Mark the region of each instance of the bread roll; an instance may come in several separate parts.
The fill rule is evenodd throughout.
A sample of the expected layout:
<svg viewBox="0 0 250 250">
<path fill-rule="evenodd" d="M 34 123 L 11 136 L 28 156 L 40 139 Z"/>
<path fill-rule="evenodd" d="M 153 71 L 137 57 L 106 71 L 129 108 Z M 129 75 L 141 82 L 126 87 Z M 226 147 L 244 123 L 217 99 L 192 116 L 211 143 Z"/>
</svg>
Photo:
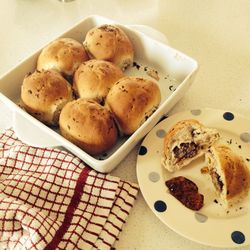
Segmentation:
<svg viewBox="0 0 250 250">
<path fill-rule="evenodd" d="M 210 148 L 210 150 L 206 154 L 206 160 L 209 171 L 210 176 L 215 188 L 216 192 L 221 200 L 222 204 L 226 208 L 230 207 L 242 201 L 243 198 L 248 194 L 249 184 L 250 179 L 249 176 L 249 170 L 246 164 L 242 158 L 234 152 L 228 147 L 223 145 L 218 145 Z"/>
<path fill-rule="evenodd" d="M 38 58 L 37 65 L 37 70 L 49 70 L 53 69 L 65 76 L 72 76 L 80 64 L 85 61 L 89 59 L 87 54 L 82 44 L 79 42 L 71 38 L 60 38 L 50 43 L 43 49 Z"/>
<path fill-rule="evenodd" d="M 102 25 L 93 28 L 87 32 L 85 40 L 83 44 L 90 58 L 100 59 L 105 60 L 112 62 L 123 70 L 133 63 L 134 53 L 133 45 L 130 40 L 126 34 L 122 29 L 117 26 L 113 25 Z"/>
<path fill-rule="evenodd" d="M 192 119 L 184 120 L 178 122 L 169 130 L 164 139 L 163 151 L 162 164 L 169 172 L 174 172 L 188 165 L 192 161 L 201 156 L 205 154 L 209 147 L 219 139 L 219 133 L 216 129 L 208 128 L 196 120 Z"/>
<path fill-rule="evenodd" d="M 123 77 L 123 73 L 120 68 L 119 68 L 112 63 L 102 60 L 97 60 L 93 59 L 86 62 L 82 63 L 76 71 L 74 75 L 73 87 L 77 95 L 82 98 L 88 98 L 95 99 L 98 103 L 103 103 L 110 89 L 114 83 L 118 80 Z"/>
<path fill-rule="evenodd" d="M 81 98 L 68 103 L 63 109 L 61 113 L 59 122 L 61 134 L 70 141 L 81 148 L 86 152 L 92 155 L 99 154 L 106 151 L 110 149 L 115 145 L 118 135 L 117 128 L 113 119 L 113 117 L 109 110 L 92 100 L 91 100 Z"/>
<path fill-rule="evenodd" d="M 119 128 L 122 133 L 126 135 L 130 135 L 138 129 L 157 108 L 160 104 L 161 98 L 160 90 L 157 84 L 153 81 L 142 78 L 136 77 L 124 77 L 114 84 L 107 96 L 105 104 L 111 111 L 113 113 Z"/>
<path fill-rule="evenodd" d="M 58 121 L 60 112 L 62 108 L 65 104 L 73 99 L 72 94 L 72 89 L 70 84 L 58 73 L 54 71 L 35 71 L 35 72 L 26 76 L 23 81 L 21 88 L 21 97 L 22 103 L 26 111 L 35 117 L 39 120 L 48 125 L 58 125 Z"/>
</svg>

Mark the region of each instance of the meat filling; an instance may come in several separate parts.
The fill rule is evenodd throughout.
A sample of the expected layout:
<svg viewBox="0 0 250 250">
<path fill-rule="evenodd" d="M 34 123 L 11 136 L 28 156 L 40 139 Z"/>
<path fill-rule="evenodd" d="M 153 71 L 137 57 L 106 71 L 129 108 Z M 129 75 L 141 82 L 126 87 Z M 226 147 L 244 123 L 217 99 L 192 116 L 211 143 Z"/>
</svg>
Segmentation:
<svg viewBox="0 0 250 250">
<path fill-rule="evenodd" d="M 195 156 L 197 154 L 199 147 L 193 142 L 189 143 L 181 143 L 179 148 L 177 145 L 173 150 L 174 154 L 174 155 L 178 162 L 182 160 L 187 158 L 191 158 Z"/>
<path fill-rule="evenodd" d="M 223 183 L 220 178 L 220 175 L 216 172 L 212 170 L 211 169 L 210 173 L 212 180 L 213 183 L 217 191 L 222 192 L 223 187 Z"/>
<path fill-rule="evenodd" d="M 204 203 L 204 196 L 198 192 L 198 186 L 192 181 L 182 176 L 178 176 L 173 178 L 166 181 L 166 183 L 165 183 L 169 190 L 171 195 L 172 195 L 177 199 L 184 205 L 189 208 L 196 211 L 202 208 Z"/>
</svg>

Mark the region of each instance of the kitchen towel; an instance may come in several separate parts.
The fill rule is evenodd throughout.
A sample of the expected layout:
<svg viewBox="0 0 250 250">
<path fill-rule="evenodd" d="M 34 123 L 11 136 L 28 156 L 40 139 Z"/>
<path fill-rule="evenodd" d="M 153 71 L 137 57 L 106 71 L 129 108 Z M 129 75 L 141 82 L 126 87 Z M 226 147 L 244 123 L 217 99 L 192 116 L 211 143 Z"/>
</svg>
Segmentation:
<svg viewBox="0 0 250 250">
<path fill-rule="evenodd" d="M 111 249 L 118 237 L 136 198 L 138 191 L 137 184 L 124 181 L 117 177 L 106 174 L 97 173 L 78 158 L 67 152 L 53 148 L 36 148 L 25 144 L 16 137 L 11 128 L 0 134 L 0 249 L 75 249 Z"/>
</svg>

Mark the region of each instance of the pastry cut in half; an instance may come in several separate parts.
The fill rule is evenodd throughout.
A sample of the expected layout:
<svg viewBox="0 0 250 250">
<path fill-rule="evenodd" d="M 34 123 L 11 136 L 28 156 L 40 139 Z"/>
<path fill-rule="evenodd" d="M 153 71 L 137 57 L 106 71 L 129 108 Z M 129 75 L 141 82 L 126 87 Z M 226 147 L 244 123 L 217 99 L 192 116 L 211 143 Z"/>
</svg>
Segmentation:
<svg viewBox="0 0 250 250">
<path fill-rule="evenodd" d="M 242 201 L 243 198 L 247 196 L 249 188 L 250 179 L 250 175 L 248 167 L 241 156 L 232 151 L 232 149 L 226 146 L 222 145 L 217 145 L 210 148 L 206 155 L 206 161 L 211 179 L 215 188 L 217 194 L 222 204 L 226 209 Z"/>
<path fill-rule="evenodd" d="M 174 172 L 186 166 L 191 162 L 206 153 L 210 146 L 214 144 L 218 140 L 220 136 L 218 131 L 213 128 L 209 128 L 205 126 L 198 121 L 194 119 L 189 119 L 187 120 L 183 120 L 178 122 L 169 130 L 164 139 L 163 155 L 161 161 L 163 166 L 170 172 Z"/>
</svg>

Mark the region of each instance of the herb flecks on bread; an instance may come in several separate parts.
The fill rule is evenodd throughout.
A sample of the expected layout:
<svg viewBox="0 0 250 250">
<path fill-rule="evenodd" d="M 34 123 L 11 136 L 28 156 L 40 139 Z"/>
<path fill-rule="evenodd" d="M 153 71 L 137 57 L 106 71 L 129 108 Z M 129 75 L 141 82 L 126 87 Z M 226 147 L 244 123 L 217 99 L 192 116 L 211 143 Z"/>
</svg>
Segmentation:
<svg viewBox="0 0 250 250">
<path fill-rule="evenodd" d="M 88 54 L 91 59 L 97 59 L 106 60 L 112 62 L 124 71 L 128 66 L 132 65 L 134 57 L 134 49 L 132 43 L 126 33 L 122 29 L 115 25 L 110 25 L 106 24 L 104 25 L 96 26 L 87 32 L 86 37 L 83 44 Z"/>
</svg>

